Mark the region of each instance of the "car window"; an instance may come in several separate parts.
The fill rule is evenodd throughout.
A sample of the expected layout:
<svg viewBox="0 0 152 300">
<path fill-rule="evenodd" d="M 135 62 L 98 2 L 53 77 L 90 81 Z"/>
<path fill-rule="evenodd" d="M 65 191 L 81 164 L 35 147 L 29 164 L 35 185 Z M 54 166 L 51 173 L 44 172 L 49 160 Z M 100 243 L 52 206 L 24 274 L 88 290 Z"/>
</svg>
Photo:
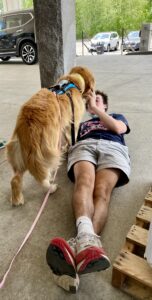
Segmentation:
<svg viewBox="0 0 152 300">
<path fill-rule="evenodd" d="M 128 38 L 132 38 L 133 37 L 134 38 L 139 37 L 139 31 L 135 31 L 137 32 L 131 32 L 128 34 Z"/>
<path fill-rule="evenodd" d="M 96 40 L 97 39 L 105 39 L 110 37 L 110 34 L 106 33 L 99 33 L 92 38 L 94 39 Z"/>
<path fill-rule="evenodd" d="M 100 38 L 101 34 L 100 33 L 96 35 L 92 38 L 94 39 L 95 39 L 95 40 Z"/>
<path fill-rule="evenodd" d="M 22 25 L 26 24 L 28 22 L 32 19 L 32 15 L 29 13 L 26 13 L 22 14 Z"/>
<path fill-rule="evenodd" d="M 6 28 L 5 18 L 4 20 L 4 18 L 0 18 L 0 30 L 2 30 Z"/>
<path fill-rule="evenodd" d="M 110 37 L 110 34 L 106 34 L 106 32 L 104 35 L 104 32 L 101 36 L 102 39 L 105 39 Z"/>
<path fill-rule="evenodd" d="M 114 38 L 115 36 L 115 34 L 113 32 L 110 37 L 110 38 Z"/>
<path fill-rule="evenodd" d="M 7 29 L 17 27 L 22 25 L 22 20 L 21 15 L 13 15 L 9 16 L 6 16 L 6 27 Z"/>
</svg>

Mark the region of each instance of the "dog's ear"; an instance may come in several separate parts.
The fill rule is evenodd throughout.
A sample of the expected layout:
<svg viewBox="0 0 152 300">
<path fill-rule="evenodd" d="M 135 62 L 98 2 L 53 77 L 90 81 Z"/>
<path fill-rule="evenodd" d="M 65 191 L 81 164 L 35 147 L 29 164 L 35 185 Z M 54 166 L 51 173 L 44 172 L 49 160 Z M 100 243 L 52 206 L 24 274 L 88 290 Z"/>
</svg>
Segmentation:
<svg viewBox="0 0 152 300">
<path fill-rule="evenodd" d="M 88 92 L 90 89 L 93 90 L 94 90 L 95 86 L 95 81 L 94 77 L 92 73 L 88 68 L 79 66 L 75 66 L 77 67 L 74 67 L 71 69 L 69 74 L 76 74 L 76 73 L 81 75 L 83 78 L 85 82 L 85 88 L 84 93 Z"/>
</svg>

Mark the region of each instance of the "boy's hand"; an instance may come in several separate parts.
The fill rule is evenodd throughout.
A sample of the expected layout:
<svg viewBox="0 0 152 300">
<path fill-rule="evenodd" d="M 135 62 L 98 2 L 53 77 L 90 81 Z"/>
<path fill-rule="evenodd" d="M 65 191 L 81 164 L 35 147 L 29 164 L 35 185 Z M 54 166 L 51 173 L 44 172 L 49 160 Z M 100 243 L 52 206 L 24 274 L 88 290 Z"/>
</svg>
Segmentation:
<svg viewBox="0 0 152 300">
<path fill-rule="evenodd" d="M 95 92 L 89 91 L 91 92 L 87 93 L 86 98 L 86 102 L 88 106 L 88 108 L 92 110 L 95 106 L 96 108 L 96 96 Z"/>
</svg>

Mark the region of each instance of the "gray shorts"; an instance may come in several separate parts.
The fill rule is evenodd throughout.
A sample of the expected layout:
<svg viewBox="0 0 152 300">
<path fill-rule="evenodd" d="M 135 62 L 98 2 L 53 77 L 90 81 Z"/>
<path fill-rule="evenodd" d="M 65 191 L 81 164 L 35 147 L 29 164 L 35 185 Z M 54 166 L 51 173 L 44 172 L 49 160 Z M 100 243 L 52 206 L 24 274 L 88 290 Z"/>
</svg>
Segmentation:
<svg viewBox="0 0 152 300">
<path fill-rule="evenodd" d="M 103 169 L 112 168 L 120 169 L 122 172 L 116 186 L 121 186 L 127 183 L 128 183 L 130 174 L 130 158 L 128 152 L 128 147 L 116 142 L 105 140 L 99 140 L 90 138 L 90 139 L 83 140 L 78 142 L 73 146 L 72 145 L 69 149 L 68 156 L 68 175 L 70 179 L 70 180 L 74 182 L 74 175 L 73 168 L 74 164 L 80 161 L 88 161 L 95 165 L 96 171 Z"/>
</svg>

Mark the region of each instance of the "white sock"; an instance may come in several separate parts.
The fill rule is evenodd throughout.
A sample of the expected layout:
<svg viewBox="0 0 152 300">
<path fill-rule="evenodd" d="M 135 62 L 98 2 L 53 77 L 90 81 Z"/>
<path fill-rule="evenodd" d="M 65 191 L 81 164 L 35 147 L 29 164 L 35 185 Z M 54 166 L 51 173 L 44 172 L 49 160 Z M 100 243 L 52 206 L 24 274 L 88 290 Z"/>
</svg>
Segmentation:
<svg viewBox="0 0 152 300">
<path fill-rule="evenodd" d="M 93 225 L 91 219 L 86 216 L 83 216 L 79 217 L 76 221 L 77 231 L 78 233 L 77 232 L 78 237 L 81 233 L 86 233 L 95 234 L 93 227 Z"/>
</svg>

